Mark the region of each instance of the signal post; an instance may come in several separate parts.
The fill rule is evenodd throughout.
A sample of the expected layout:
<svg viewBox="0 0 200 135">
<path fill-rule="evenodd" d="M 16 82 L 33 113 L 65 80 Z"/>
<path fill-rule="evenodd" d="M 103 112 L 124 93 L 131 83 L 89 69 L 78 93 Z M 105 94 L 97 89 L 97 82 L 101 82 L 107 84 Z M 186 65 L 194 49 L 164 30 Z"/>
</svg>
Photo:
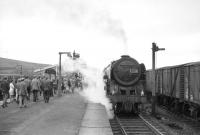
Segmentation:
<svg viewBox="0 0 200 135">
<path fill-rule="evenodd" d="M 155 80 L 156 82 L 155 73 L 155 52 L 162 50 L 165 50 L 165 48 L 160 48 L 156 45 L 157 44 L 153 42 L 152 45 L 152 80 L 153 78 L 152 85 L 152 115 L 155 115 L 156 111 L 155 112 L 156 108 L 156 97 L 155 92 L 156 94 Z"/>
</svg>

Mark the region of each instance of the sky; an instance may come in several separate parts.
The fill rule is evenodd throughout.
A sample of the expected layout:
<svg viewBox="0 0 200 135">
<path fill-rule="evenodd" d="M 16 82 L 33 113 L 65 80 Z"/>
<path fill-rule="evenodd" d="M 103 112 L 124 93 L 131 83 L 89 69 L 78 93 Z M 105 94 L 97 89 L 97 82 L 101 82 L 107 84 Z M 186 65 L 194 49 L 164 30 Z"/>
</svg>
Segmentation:
<svg viewBox="0 0 200 135">
<path fill-rule="evenodd" d="M 157 52 L 156 67 L 160 67 L 200 61 L 200 1 L 198 0 L 0 0 L 0 57 L 47 64 L 58 64 L 59 58 L 58 52 L 72 52 L 75 50 L 86 61 L 88 65 L 102 69 L 108 65 L 112 61 L 120 58 L 122 55 L 127 54 L 134 58 L 140 63 L 144 63 L 147 69 L 151 69 L 152 59 L 152 42 L 155 42 L 160 48 L 164 48 L 167 50 Z M 66 55 L 62 55 L 62 59 L 65 59 Z"/>
</svg>

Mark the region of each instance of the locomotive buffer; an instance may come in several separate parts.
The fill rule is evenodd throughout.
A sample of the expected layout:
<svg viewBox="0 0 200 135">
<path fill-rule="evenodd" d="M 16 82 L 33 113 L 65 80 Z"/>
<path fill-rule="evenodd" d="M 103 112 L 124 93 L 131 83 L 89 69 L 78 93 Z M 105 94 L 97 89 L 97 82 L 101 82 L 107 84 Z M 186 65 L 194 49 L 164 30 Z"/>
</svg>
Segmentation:
<svg viewBox="0 0 200 135">
<path fill-rule="evenodd" d="M 156 45 L 157 44 L 153 42 L 152 45 L 152 73 L 153 71 L 152 78 L 153 78 L 152 85 L 152 115 L 155 115 L 156 105 L 155 107 L 156 101 L 156 99 L 155 90 L 156 92 L 155 87 L 155 80 L 156 82 L 155 77 L 155 52 L 162 50 L 165 50 L 165 48 L 160 48 Z"/>
</svg>

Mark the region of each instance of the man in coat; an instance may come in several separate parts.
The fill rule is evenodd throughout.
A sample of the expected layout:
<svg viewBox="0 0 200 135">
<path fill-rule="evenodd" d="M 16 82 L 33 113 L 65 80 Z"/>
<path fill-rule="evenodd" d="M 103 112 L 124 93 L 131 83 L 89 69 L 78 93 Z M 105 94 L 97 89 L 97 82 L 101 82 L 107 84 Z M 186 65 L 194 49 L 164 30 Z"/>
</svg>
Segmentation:
<svg viewBox="0 0 200 135">
<path fill-rule="evenodd" d="M 0 86 L 3 96 L 3 102 L 2 106 L 3 108 L 7 107 L 7 101 L 9 93 L 9 85 L 8 81 L 6 77 L 4 77 L 1 83 L 1 86 Z"/>
<path fill-rule="evenodd" d="M 44 88 L 43 94 L 45 103 L 48 103 L 49 102 L 50 92 L 50 80 L 47 78 L 43 80 L 43 84 Z"/>
<path fill-rule="evenodd" d="M 40 84 L 38 79 L 37 78 L 36 76 L 32 81 L 31 84 L 31 86 L 33 94 L 33 102 L 36 102 L 38 99 L 38 92 L 40 89 Z"/>
<path fill-rule="evenodd" d="M 19 84 L 18 83 L 18 88 L 19 102 L 19 106 L 20 108 L 25 107 L 26 107 L 26 101 L 28 94 L 27 90 L 27 86 L 24 80 L 24 78 L 21 78 Z"/>
<path fill-rule="evenodd" d="M 26 76 L 24 82 L 26 83 L 27 93 L 28 94 L 27 99 L 30 100 L 31 88 L 31 81 L 28 76 Z"/>
</svg>

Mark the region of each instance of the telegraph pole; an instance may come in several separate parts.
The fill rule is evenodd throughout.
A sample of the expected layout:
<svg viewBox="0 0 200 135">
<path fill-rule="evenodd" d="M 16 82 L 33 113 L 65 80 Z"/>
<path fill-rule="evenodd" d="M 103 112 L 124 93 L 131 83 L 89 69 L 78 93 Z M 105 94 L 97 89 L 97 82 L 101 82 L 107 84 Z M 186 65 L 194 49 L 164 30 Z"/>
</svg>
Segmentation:
<svg viewBox="0 0 200 135">
<path fill-rule="evenodd" d="M 156 94 L 155 80 L 156 82 L 155 75 L 155 52 L 162 50 L 165 50 L 165 48 L 160 48 L 156 45 L 157 44 L 153 42 L 152 45 L 152 80 L 153 78 L 152 85 L 152 115 L 155 115 L 156 105 L 156 97 L 155 92 Z"/>
</svg>

